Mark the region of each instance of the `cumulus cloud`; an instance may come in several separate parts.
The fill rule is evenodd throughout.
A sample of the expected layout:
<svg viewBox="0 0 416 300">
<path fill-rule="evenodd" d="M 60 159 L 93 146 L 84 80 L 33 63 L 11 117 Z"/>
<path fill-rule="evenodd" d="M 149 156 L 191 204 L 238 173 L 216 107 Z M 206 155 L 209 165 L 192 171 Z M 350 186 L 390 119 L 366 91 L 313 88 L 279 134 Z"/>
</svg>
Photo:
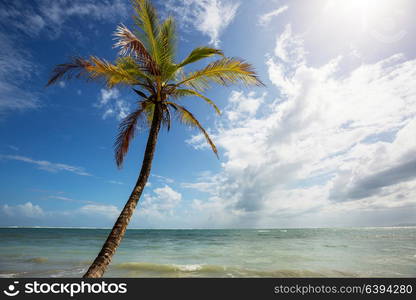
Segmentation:
<svg viewBox="0 0 416 300">
<path fill-rule="evenodd" d="M 128 114 L 130 110 L 130 106 L 128 102 L 122 99 L 119 91 L 116 87 L 112 89 L 101 89 L 100 92 L 99 102 L 93 105 L 103 111 L 102 118 L 105 119 L 112 116 L 116 117 L 117 120 L 121 120 L 125 118 Z"/>
<path fill-rule="evenodd" d="M 163 217 L 167 215 L 172 215 L 174 210 L 182 200 L 182 194 L 174 190 L 170 186 L 166 185 L 164 187 L 158 188 L 153 189 L 152 194 L 145 194 L 140 204 L 138 215 L 150 216 L 159 217 Z"/>
<path fill-rule="evenodd" d="M 151 174 L 151 176 L 164 183 L 170 184 L 174 183 L 174 179 L 164 176 L 163 176 L 156 174 Z"/>
<path fill-rule="evenodd" d="M 92 204 L 88 204 L 78 209 L 78 212 L 84 215 L 91 216 L 99 217 L 103 217 L 111 220 L 115 220 L 118 216 L 120 214 L 120 210 L 115 206 L 114 205 Z"/>
<path fill-rule="evenodd" d="M 289 24 L 287 24 L 282 34 L 277 38 L 274 53 L 276 58 L 287 64 L 279 65 L 285 69 L 292 68 L 297 68 L 301 65 L 305 64 L 305 51 L 302 37 L 298 36 L 292 34 L 292 26 Z M 289 79 L 289 77 L 285 74 L 281 74 Z"/>
<path fill-rule="evenodd" d="M 286 5 L 281 7 L 280 7 L 275 10 L 269 12 L 260 16 L 258 22 L 259 25 L 261 26 L 265 26 L 269 24 L 272 19 L 273 18 L 280 15 L 281 14 L 287 10 L 288 10 L 289 7 Z"/>
<path fill-rule="evenodd" d="M 27 203 L 14 206 L 10 206 L 6 204 L 1 206 L 1 212 L 10 217 L 21 216 L 28 218 L 36 218 L 43 217 L 45 214 L 41 207 L 37 205 L 32 204 L 31 202 L 27 202 Z"/>
<path fill-rule="evenodd" d="M 27 202 L 24 204 L 11 205 L 5 204 L 0 206 L 0 225 L 5 226 L 13 226 L 17 225 L 22 226 L 103 226 L 108 227 L 112 226 L 121 211 L 114 205 L 95 203 L 86 204 L 78 208 L 63 210 L 45 210 L 39 205 Z"/>
<path fill-rule="evenodd" d="M 217 47 L 219 46 L 220 41 L 220 37 L 223 31 L 228 27 L 235 17 L 240 3 L 226 0 L 175 0 L 173 1 L 166 1 L 164 4 L 168 12 L 174 13 L 179 22 L 183 26 L 192 26 L 203 34 L 208 36 L 210 39 L 210 43 Z"/>
<path fill-rule="evenodd" d="M 259 97 L 256 97 L 254 92 L 250 92 L 246 97 L 241 91 L 233 91 L 230 96 L 229 99 L 230 106 L 226 110 L 226 116 L 230 122 L 234 123 L 238 122 L 243 121 L 248 118 L 251 118 L 255 116 L 259 108 L 262 104 L 266 95 L 266 93 Z"/>
<path fill-rule="evenodd" d="M 401 184 L 407 186 L 407 181 L 411 185 L 416 183 L 415 179 L 416 175 L 416 162 L 414 158 L 414 154 L 416 150 L 416 142 L 414 138 L 414 133 L 416 129 L 416 119 L 414 118 L 397 132 L 394 140 L 390 142 L 380 141 L 376 141 L 370 144 L 366 143 L 353 147 L 346 155 L 345 159 L 353 160 L 360 158 L 365 159 L 366 163 L 362 166 L 356 165 L 354 167 L 355 173 L 348 170 L 344 170 L 337 175 L 330 196 L 335 201 L 340 201 L 357 200 L 373 196 L 380 196 L 385 195 L 393 191 L 399 200 L 406 200 L 404 194 L 410 195 L 402 190 L 396 188 Z"/>
<path fill-rule="evenodd" d="M 228 106 L 224 111 L 225 119 L 214 128 L 213 138 L 222 151 L 224 159 L 220 173 L 183 185 L 203 193 L 208 193 L 208 201 L 195 200 L 193 204 L 195 209 L 206 212 L 206 223 L 213 215 L 224 224 L 232 224 L 236 226 L 276 226 L 358 225 L 365 224 L 368 220 L 377 225 L 393 222 L 400 223 L 403 216 L 412 217 L 407 212 L 416 211 L 416 188 L 414 155 L 416 151 L 416 140 L 414 136 L 416 120 L 416 60 L 408 60 L 401 54 L 393 55 L 377 62 L 361 65 L 351 71 L 346 72 L 341 69 L 342 56 L 334 58 L 321 66 L 310 66 L 307 60 L 302 38 L 294 34 L 289 24 L 278 38 L 274 53 L 267 58 L 269 78 L 280 91 L 280 97 L 273 99 L 266 95 L 247 94 L 237 91 L 231 93 Z M 194 138 L 195 147 L 202 147 L 198 139 Z M 251 109 L 242 109 L 245 103 L 251 103 Z M 236 98 L 242 99 L 242 107 L 237 103 Z"/>
<path fill-rule="evenodd" d="M 369 176 L 357 182 L 353 188 L 349 192 L 349 198 L 356 199 L 366 198 L 367 197 L 377 193 L 381 189 L 402 182 L 408 181 L 414 179 L 416 176 L 416 160 L 411 160 L 413 161 L 408 161 L 375 174 Z"/>
<path fill-rule="evenodd" d="M 69 205 L 73 206 L 82 205 L 78 207 L 55 210 L 45 208 L 40 205 L 29 202 L 14 205 L 6 204 L 0 205 L 0 226 L 67 226 L 71 227 L 75 226 L 80 227 L 112 227 L 121 211 L 120 207 L 112 204 L 99 203 L 91 201 L 81 201 L 61 196 L 51 196 L 50 199 L 69 202 Z M 130 228 L 138 227 L 163 228 L 171 228 L 175 226 L 187 224 L 190 217 L 185 211 L 177 209 L 182 200 L 182 194 L 176 191 L 169 186 L 165 185 L 164 187 L 156 188 L 143 196 L 130 223 Z"/>
<path fill-rule="evenodd" d="M 46 171 L 54 173 L 60 171 L 65 171 L 73 173 L 82 176 L 92 176 L 92 175 L 85 171 L 85 169 L 81 167 L 75 166 L 59 163 L 53 163 L 48 161 L 42 160 L 35 160 L 31 158 L 23 156 L 15 155 L 0 155 L 0 160 L 14 160 L 24 162 L 35 165 L 40 169 Z"/>
</svg>

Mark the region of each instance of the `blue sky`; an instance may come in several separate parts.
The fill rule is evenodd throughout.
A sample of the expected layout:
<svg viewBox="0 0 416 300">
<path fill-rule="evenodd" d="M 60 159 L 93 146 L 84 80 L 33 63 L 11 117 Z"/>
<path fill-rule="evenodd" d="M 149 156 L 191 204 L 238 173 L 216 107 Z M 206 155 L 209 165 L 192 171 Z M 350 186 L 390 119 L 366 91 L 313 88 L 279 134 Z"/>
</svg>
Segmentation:
<svg viewBox="0 0 416 300">
<path fill-rule="evenodd" d="M 175 123 L 170 133 L 161 133 L 150 180 L 130 226 L 142 228 L 293 227 L 349 226 L 374 226 L 416 222 L 416 92 L 415 25 L 411 13 L 416 7 L 412 1 L 365 0 L 343 1 L 319 0 L 307 1 L 172 0 L 154 1 L 162 16 L 174 15 L 179 25 L 178 58 L 182 58 L 194 47 L 208 44 L 223 49 L 226 55 L 241 57 L 252 62 L 267 88 L 216 87 L 208 92 L 209 97 L 216 100 L 223 113 L 220 117 L 198 99 L 188 98 L 183 101 L 209 130 L 221 153 L 218 161 L 198 133 Z M 0 226 L 67 226 L 110 227 L 128 197 L 140 169 L 147 132 L 137 134 L 122 170 L 115 167 L 112 147 L 119 122 L 134 106 L 135 96 L 126 88 L 108 90 L 98 84 L 74 80 L 44 88 L 53 67 L 75 55 L 95 55 L 112 61 L 117 55 L 112 35 L 117 25 L 121 23 L 132 26 L 130 1 L 3 1 L 0 5 L 0 202 Z"/>
</svg>

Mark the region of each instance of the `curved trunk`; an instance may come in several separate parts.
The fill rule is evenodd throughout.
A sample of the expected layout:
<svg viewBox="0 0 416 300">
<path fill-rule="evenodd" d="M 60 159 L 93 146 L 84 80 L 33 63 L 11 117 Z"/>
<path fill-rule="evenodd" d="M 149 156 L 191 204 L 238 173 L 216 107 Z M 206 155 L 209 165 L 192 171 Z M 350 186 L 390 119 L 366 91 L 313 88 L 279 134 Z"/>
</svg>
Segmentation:
<svg viewBox="0 0 416 300">
<path fill-rule="evenodd" d="M 124 235 L 128 225 L 150 174 L 152 162 L 155 150 L 157 139 L 161 124 L 162 114 L 159 106 L 155 104 L 155 109 L 147 143 L 143 160 L 142 166 L 139 177 L 133 190 L 127 202 L 114 225 L 100 252 L 83 277 L 86 278 L 101 278 L 111 261 L 112 258 Z"/>
</svg>

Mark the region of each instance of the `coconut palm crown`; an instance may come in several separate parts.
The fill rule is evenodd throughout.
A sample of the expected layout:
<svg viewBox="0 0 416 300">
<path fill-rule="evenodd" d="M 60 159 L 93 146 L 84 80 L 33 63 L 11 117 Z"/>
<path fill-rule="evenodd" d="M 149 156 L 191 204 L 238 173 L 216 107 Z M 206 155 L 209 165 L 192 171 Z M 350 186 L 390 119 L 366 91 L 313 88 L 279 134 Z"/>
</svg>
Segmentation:
<svg viewBox="0 0 416 300">
<path fill-rule="evenodd" d="M 176 36 L 174 19 L 169 17 L 162 21 L 158 17 L 156 10 L 148 0 L 133 0 L 132 4 L 135 12 L 133 19 L 135 24 L 133 32 L 122 24 L 117 27 L 114 34 L 116 42 L 114 46 L 119 49 L 118 57 L 114 63 L 94 56 L 87 58 L 75 57 L 70 62 L 58 65 L 54 69 L 47 85 L 51 85 L 65 79 L 82 77 L 88 80 L 102 80 L 109 89 L 118 86 L 129 86 L 138 96 L 137 107 L 120 123 L 118 135 L 115 144 L 115 158 L 117 166 L 121 167 L 126 154 L 137 127 L 144 126 L 150 128 L 147 145 L 139 178 L 127 203 L 120 215 L 100 253 L 84 277 L 101 277 L 110 262 L 113 255 L 122 238 L 149 176 L 158 133 L 161 127 L 165 127 L 169 130 L 174 116 L 183 124 L 195 127 L 201 131 L 214 153 L 218 156 L 216 146 L 200 123 L 191 112 L 177 102 L 184 97 L 193 97 L 201 99 L 211 106 L 219 115 L 220 111 L 212 100 L 203 95 L 203 92 L 214 84 L 225 85 L 240 83 L 247 85 L 263 85 L 251 65 L 241 59 L 225 57 L 221 50 L 204 46 L 198 47 L 191 51 L 187 57 L 180 61 L 176 61 Z M 185 72 L 185 67 L 192 63 L 218 55 L 218 59 L 208 64 L 204 68 L 191 72 Z"/>
</svg>

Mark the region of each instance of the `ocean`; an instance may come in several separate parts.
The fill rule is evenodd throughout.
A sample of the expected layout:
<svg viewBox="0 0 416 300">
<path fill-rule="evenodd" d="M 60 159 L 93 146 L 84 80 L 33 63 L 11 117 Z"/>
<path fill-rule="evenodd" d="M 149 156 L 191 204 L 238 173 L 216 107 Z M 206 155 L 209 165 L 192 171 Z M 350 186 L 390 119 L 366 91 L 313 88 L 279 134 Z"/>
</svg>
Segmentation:
<svg viewBox="0 0 416 300">
<path fill-rule="evenodd" d="M 157 230 L 129 229 L 108 270 L 105 277 L 416 277 L 416 227 L 371 228 L 284 229 L 176 230 Z M 81 277 L 100 249 L 109 231 L 108 229 L 39 228 L 0 228 L 0 277 Z"/>
</svg>

